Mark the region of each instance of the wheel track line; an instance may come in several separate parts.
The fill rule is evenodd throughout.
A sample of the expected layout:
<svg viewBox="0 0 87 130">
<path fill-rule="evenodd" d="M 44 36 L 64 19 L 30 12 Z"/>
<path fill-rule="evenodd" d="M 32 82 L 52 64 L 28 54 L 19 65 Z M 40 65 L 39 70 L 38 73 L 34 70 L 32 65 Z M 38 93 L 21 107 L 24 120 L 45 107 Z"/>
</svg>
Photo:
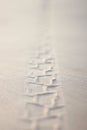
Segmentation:
<svg viewBox="0 0 87 130">
<path fill-rule="evenodd" d="M 63 115 L 64 103 L 64 102 L 59 104 L 59 100 L 63 98 L 63 95 L 61 95 L 62 89 L 62 87 L 58 85 L 57 76 L 55 65 L 55 57 L 53 57 L 52 48 L 49 52 L 48 50 L 49 53 L 47 53 L 47 48 L 49 51 L 49 46 L 48 45 L 46 50 L 46 46 L 42 54 L 38 49 L 37 54 L 35 57 L 32 58 L 35 58 L 35 62 L 37 61 L 37 63 L 31 62 L 30 64 L 29 62 L 29 66 L 31 66 L 36 65 L 33 67 L 31 67 L 31 71 L 32 71 L 31 75 L 26 76 L 26 78 L 28 81 L 29 82 L 25 81 L 26 86 L 25 89 L 25 93 L 23 94 L 23 98 L 26 98 L 27 98 L 27 100 L 25 99 L 25 105 L 24 114 L 25 112 L 27 116 L 24 119 L 22 118 L 23 123 L 24 122 L 31 122 L 28 129 L 30 130 L 44 130 L 49 130 L 51 128 L 53 130 L 58 130 L 63 127 L 62 126 L 60 122 L 62 121 L 60 120 Z M 46 78 L 48 77 L 51 76 L 48 84 L 43 82 L 42 80 L 42 85 L 39 81 L 41 77 L 43 80 L 44 76 Z M 40 88 L 42 88 L 41 92 L 34 90 L 35 89 L 38 88 L 38 84 Z M 53 119 L 54 121 L 56 117 L 56 120 L 53 125 L 52 123 L 51 125 L 50 120 Z M 43 67 L 44 68 L 40 70 L 39 71 L 38 66 L 42 65 Z M 40 60 L 43 59 L 42 62 L 36 59 L 36 56 L 37 58 L 39 54 Z M 44 64 L 50 67 L 48 68 L 50 69 L 45 69 L 44 66 Z M 45 126 L 46 124 L 45 129 L 44 129 L 43 125 L 42 125 L 42 127 L 40 122 L 41 122 L 42 120 L 42 124 L 44 124 Z M 32 99 L 32 102 L 28 101 L 28 97 Z M 46 72 L 51 72 L 51 74 L 49 75 L 46 74 Z M 58 87 L 58 90 L 55 89 L 55 86 Z M 36 73 L 32 74 L 37 70 L 36 75 L 34 74 Z M 52 89 L 50 92 L 48 89 L 48 88 Z M 55 115 L 54 111 L 58 111 Z M 40 71 L 41 71 L 41 74 L 37 73 Z M 46 119 L 48 123 L 49 122 L 47 125 L 46 121 Z M 31 89 L 32 89 L 32 91 L 28 91 Z M 50 115 L 53 114 L 53 116 Z M 27 130 L 27 128 L 25 128 L 26 130 Z M 32 81 L 30 80 L 33 79 Z M 54 83 L 57 82 L 56 84 Z M 51 56 L 52 54 L 52 58 Z M 33 83 L 33 87 L 32 85 Z M 36 84 L 36 88 L 35 87 Z M 44 46 L 43 47 L 44 49 Z M 34 59 L 33 60 L 34 62 Z M 60 105 L 61 104 L 63 105 Z M 50 123 L 50 126 L 49 124 Z"/>
</svg>

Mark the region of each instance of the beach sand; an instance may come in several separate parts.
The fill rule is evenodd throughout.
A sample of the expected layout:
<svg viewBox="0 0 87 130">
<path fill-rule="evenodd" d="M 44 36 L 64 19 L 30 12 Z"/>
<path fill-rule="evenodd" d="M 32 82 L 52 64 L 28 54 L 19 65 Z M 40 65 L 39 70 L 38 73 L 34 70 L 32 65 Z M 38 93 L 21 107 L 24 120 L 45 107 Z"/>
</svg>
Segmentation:
<svg viewBox="0 0 87 130">
<path fill-rule="evenodd" d="M 40 44 L 42 44 L 50 42 L 56 53 L 56 58 L 58 68 L 59 76 L 61 79 L 61 83 L 64 88 L 64 96 L 66 105 L 67 117 L 66 125 L 67 129 L 72 130 L 86 130 L 87 128 L 87 87 L 86 89 L 87 83 L 87 62 L 86 58 L 87 52 L 86 26 L 86 22 L 87 22 L 85 1 L 81 1 L 75 0 L 71 1 L 67 0 L 66 2 L 62 0 L 62 1 L 53 0 L 49 1 L 39 0 L 31 0 L 33 1 L 25 0 L 27 1 L 21 0 L 17 0 L 13 1 L 9 0 L 0 1 L 0 130 L 19 130 L 19 120 L 23 107 L 22 109 L 23 104 L 22 95 L 24 91 L 24 86 L 25 86 L 24 82 L 25 76 L 27 72 L 27 63 L 29 62 L 29 58 L 31 51 Z M 20 129 L 24 130 L 23 128 Z"/>
</svg>

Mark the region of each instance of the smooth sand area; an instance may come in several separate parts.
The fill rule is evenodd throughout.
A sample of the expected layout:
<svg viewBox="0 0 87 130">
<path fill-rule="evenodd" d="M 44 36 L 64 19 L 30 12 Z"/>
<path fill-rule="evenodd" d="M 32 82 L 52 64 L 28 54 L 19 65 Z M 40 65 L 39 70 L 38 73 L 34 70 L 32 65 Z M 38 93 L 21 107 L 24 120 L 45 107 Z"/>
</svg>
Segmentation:
<svg viewBox="0 0 87 130">
<path fill-rule="evenodd" d="M 58 12 L 58 6 L 56 9 L 57 13 L 55 31 L 56 29 L 57 34 L 56 38 L 56 42 L 57 42 L 55 46 L 56 46 L 57 56 L 59 66 L 59 70 L 61 74 L 61 79 L 64 86 L 65 98 L 68 110 L 68 114 L 69 130 L 86 130 L 87 128 L 87 26 L 87 22 L 86 3 L 87 5 L 86 1 L 81 1 L 75 0 L 77 1 L 67 1 L 64 5 L 64 1 L 57 3 L 61 6 L 62 4 L 62 9 L 59 10 L 62 10 Z"/>
</svg>

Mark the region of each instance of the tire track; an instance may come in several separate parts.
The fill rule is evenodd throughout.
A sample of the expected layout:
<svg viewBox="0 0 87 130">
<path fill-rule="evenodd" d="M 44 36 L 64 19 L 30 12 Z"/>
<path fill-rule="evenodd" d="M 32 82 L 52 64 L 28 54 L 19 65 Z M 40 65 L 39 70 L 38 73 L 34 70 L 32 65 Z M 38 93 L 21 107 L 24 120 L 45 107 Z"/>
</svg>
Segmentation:
<svg viewBox="0 0 87 130">
<path fill-rule="evenodd" d="M 64 103 L 62 86 L 59 84 L 58 79 L 58 75 L 55 63 L 54 51 L 53 53 L 52 48 L 50 49 L 49 50 L 50 46 L 48 45 L 43 45 L 36 50 L 36 52 L 34 51 L 32 55 L 31 53 L 31 60 L 29 64 L 28 63 L 29 71 L 25 80 L 25 88 L 23 96 L 24 100 L 24 107 L 22 115 L 23 115 L 20 120 L 21 126 L 20 130 L 58 130 L 62 129 L 63 124 L 64 108 Z"/>
</svg>

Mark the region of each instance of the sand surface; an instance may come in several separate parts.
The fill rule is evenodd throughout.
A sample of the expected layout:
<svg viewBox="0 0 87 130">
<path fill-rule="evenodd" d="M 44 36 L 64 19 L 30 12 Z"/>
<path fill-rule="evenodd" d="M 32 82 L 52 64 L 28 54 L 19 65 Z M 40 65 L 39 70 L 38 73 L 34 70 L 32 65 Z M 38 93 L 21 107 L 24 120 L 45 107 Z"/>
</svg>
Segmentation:
<svg viewBox="0 0 87 130">
<path fill-rule="evenodd" d="M 68 113 L 69 130 L 86 130 L 87 128 L 87 24 L 86 26 L 87 20 L 86 5 L 86 1 L 81 1 L 75 0 L 77 1 L 66 1 L 63 5 L 64 1 L 58 3 L 60 6 L 60 8 L 62 4 L 62 8 L 60 9 L 57 8 L 56 10 L 62 10 L 58 12 L 57 11 L 56 24 L 55 29 L 57 33 L 56 39 L 56 48 L 59 66 L 59 70 L 61 74 L 61 79 L 64 86 L 65 96 L 67 105 Z"/>
<path fill-rule="evenodd" d="M 86 11 L 86 4 L 85 0 L 83 1 L 74 0 L 72 1 L 67 0 L 66 2 L 62 0 L 62 1 L 54 0 L 56 1 L 34 0 L 30 1 L 28 0 L 24 1 L 24 0 L 4 0 L 0 2 L 0 130 L 19 130 L 17 126 L 19 126 L 18 121 L 21 114 L 23 103 L 21 94 L 22 95 L 24 91 L 24 82 L 25 76 L 27 72 L 27 68 L 26 67 L 29 60 L 29 56 L 34 47 L 40 44 L 48 42 L 52 43 L 54 48 L 56 48 L 56 52 L 58 61 L 58 66 L 62 83 L 64 87 L 65 99 L 67 108 L 68 122 L 69 126 L 69 130 L 86 130 L 87 128 L 87 70 L 87 62 L 86 57 L 87 53 L 86 24 L 87 20 Z"/>
</svg>

